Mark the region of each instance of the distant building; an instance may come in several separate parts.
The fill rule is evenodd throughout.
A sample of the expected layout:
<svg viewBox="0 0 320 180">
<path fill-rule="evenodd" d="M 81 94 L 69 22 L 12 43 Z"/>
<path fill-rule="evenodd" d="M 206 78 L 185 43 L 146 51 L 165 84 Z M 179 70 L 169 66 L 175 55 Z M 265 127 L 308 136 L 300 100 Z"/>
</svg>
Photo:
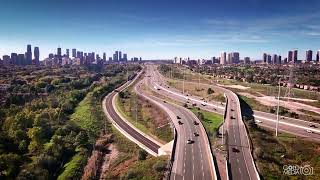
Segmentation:
<svg viewBox="0 0 320 180">
<path fill-rule="evenodd" d="M 293 63 L 297 63 L 298 61 L 298 50 L 293 50 Z"/>
<path fill-rule="evenodd" d="M 18 58 L 17 63 L 19 65 L 24 65 L 25 63 L 25 54 L 18 54 Z"/>
<path fill-rule="evenodd" d="M 77 53 L 76 49 L 72 49 L 72 57 L 76 58 L 77 57 Z"/>
<path fill-rule="evenodd" d="M 119 59 L 117 60 L 122 61 L 122 53 L 123 52 L 119 51 L 119 56 L 118 57 Z"/>
<path fill-rule="evenodd" d="M 11 53 L 11 57 L 10 64 L 18 65 L 18 57 L 17 53 Z"/>
<path fill-rule="evenodd" d="M 4 65 L 8 65 L 12 63 L 11 62 L 10 56 L 6 55 L 4 55 L 3 58 L 3 63 Z"/>
<path fill-rule="evenodd" d="M 39 47 L 35 47 L 34 50 L 34 63 L 35 65 L 39 65 L 40 63 L 40 56 Z"/>
<path fill-rule="evenodd" d="M 125 52 L 123 55 L 123 61 L 127 61 L 128 59 L 127 58 L 127 54 Z"/>
<path fill-rule="evenodd" d="M 277 64 L 278 60 L 278 57 L 275 53 L 272 57 L 272 62 L 273 64 Z"/>
<path fill-rule="evenodd" d="M 265 53 L 263 53 L 263 58 L 262 56 L 263 63 L 267 64 L 267 54 Z"/>
<path fill-rule="evenodd" d="M 103 53 L 103 60 L 105 63 L 106 59 L 106 53 Z"/>
<path fill-rule="evenodd" d="M 316 62 L 318 62 L 319 64 L 320 58 L 320 50 L 318 50 L 317 53 L 316 58 Z"/>
<path fill-rule="evenodd" d="M 69 57 L 70 53 L 69 55 L 69 49 L 66 49 L 66 54 L 69 59 L 70 55 Z"/>
<path fill-rule="evenodd" d="M 115 51 L 114 61 L 119 61 L 119 52 L 117 51 Z"/>
<path fill-rule="evenodd" d="M 32 52 L 31 45 L 27 45 L 26 60 L 25 64 L 27 65 L 31 65 L 32 63 Z"/>
<path fill-rule="evenodd" d="M 244 64 L 250 64 L 250 57 L 245 57 L 244 60 Z"/>
<path fill-rule="evenodd" d="M 267 63 L 270 64 L 272 63 L 272 58 L 270 54 L 268 54 L 267 57 Z"/>
<path fill-rule="evenodd" d="M 313 54 L 312 50 L 307 50 L 306 53 L 306 59 L 304 59 L 308 62 L 311 62 L 312 60 L 312 54 Z"/>
<path fill-rule="evenodd" d="M 293 60 L 293 51 L 288 51 L 288 55 L 287 59 L 288 63 L 291 63 Z"/>
<path fill-rule="evenodd" d="M 282 64 L 282 59 L 281 55 L 278 55 L 278 62 L 276 63 L 281 64 Z"/>
<path fill-rule="evenodd" d="M 221 65 L 225 65 L 226 63 L 226 52 L 222 52 L 221 55 L 220 59 L 220 63 Z"/>
</svg>

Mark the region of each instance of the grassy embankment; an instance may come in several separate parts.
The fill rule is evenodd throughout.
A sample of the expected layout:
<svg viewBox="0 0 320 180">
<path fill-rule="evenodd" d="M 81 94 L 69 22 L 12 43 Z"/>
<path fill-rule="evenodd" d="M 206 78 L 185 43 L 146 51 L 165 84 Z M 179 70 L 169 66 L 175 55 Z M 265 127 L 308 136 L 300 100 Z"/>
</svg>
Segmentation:
<svg viewBox="0 0 320 180">
<path fill-rule="evenodd" d="M 283 174 L 283 165 L 298 165 L 300 166 L 309 165 L 314 168 L 314 172 L 319 172 L 320 158 L 320 144 L 304 140 L 299 137 L 285 133 L 281 133 L 276 138 L 274 132 L 267 130 L 256 125 L 251 114 L 243 113 L 245 123 L 248 128 L 249 133 L 253 148 L 253 153 L 256 164 L 259 172 L 261 176 L 265 179 L 302 179 L 307 177 L 299 176 L 300 177 L 292 176 L 287 176 Z M 243 112 L 248 112 L 243 110 L 245 109 L 250 108 L 246 102 L 240 98 L 241 105 Z M 308 176 L 308 178 L 313 179 L 319 179 L 319 173 L 315 173 L 314 176 Z"/>
</svg>

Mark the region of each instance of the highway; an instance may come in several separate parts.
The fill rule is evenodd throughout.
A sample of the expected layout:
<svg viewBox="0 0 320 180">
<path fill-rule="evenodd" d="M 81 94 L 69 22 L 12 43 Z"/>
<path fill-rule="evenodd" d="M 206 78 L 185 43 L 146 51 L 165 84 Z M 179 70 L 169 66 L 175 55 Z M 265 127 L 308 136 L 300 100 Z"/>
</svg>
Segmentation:
<svg viewBox="0 0 320 180">
<path fill-rule="evenodd" d="M 231 91 L 225 89 L 225 94 L 228 98 L 230 103 L 228 105 L 226 120 L 225 119 L 226 124 L 225 126 L 228 133 L 228 146 L 229 158 L 228 158 L 231 171 L 230 175 L 233 177 L 237 177 L 237 179 L 260 179 L 256 169 L 251 153 L 251 149 L 248 136 L 246 130 L 245 126 L 242 120 L 241 112 L 240 107 L 240 103 L 238 97 Z M 152 86 L 162 95 L 164 95 L 178 101 L 184 102 L 188 101 L 190 103 L 196 103 L 199 107 L 216 112 L 223 112 L 223 109 L 219 108 L 218 104 L 216 102 L 212 107 L 206 106 L 209 104 L 202 100 L 189 95 L 188 96 L 184 95 L 180 92 L 173 90 L 173 88 L 169 88 L 161 74 L 157 71 L 156 66 L 149 66 L 152 72 L 151 78 L 153 83 Z M 232 115 L 235 119 L 230 119 Z"/>
<path fill-rule="evenodd" d="M 159 145 L 142 134 L 135 129 L 122 119 L 116 111 L 114 105 L 114 100 L 118 92 L 113 91 L 113 92 L 107 95 L 104 99 L 102 105 L 103 103 L 103 108 L 104 112 L 107 116 L 112 122 L 120 131 L 120 132 L 125 133 L 124 135 L 128 137 L 128 138 L 144 148 L 150 153 L 156 156 L 158 154 L 158 150 L 160 147 Z M 128 86 L 137 79 L 138 75 L 132 82 L 128 82 L 119 88 L 118 89 L 119 92 Z"/>
<path fill-rule="evenodd" d="M 297 119 L 281 116 L 279 123 L 279 131 L 284 132 L 295 135 L 307 140 L 315 141 L 320 142 L 320 124 L 312 122 L 312 123 L 303 120 Z M 189 95 L 189 96 L 184 95 L 179 91 L 171 87 L 169 89 L 166 83 L 166 79 L 158 72 L 156 72 L 158 77 L 158 81 L 153 85 L 158 87 L 162 90 L 170 96 L 177 100 L 181 102 L 186 102 L 188 98 L 190 102 L 196 103 L 203 109 L 221 114 L 224 114 L 224 105 L 219 102 L 211 101 L 204 102 L 201 97 L 193 96 Z M 275 130 L 277 117 L 276 115 L 259 111 L 253 110 L 251 113 L 255 120 L 257 125 L 266 128 Z M 200 83 L 212 88 L 216 91 L 219 91 L 223 93 L 227 89 L 214 85 Z M 311 123 L 317 127 L 310 127 Z M 187 82 L 197 84 L 199 83 L 193 82 Z M 200 105 L 201 104 L 205 104 L 205 106 Z M 245 115 L 247 115 L 245 111 Z"/>
<path fill-rule="evenodd" d="M 170 117 L 175 116 L 174 118 L 171 118 L 176 129 L 178 135 L 176 141 L 177 141 L 174 156 L 174 160 L 170 179 L 178 180 L 181 179 L 193 179 L 197 180 L 204 179 L 202 180 L 211 179 L 217 179 L 216 175 L 215 168 L 211 151 L 208 138 L 204 128 L 201 123 L 199 119 L 190 111 L 180 106 L 166 102 L 161 99 L 143 91 L 140 87 L 142 83 L 148 86 L 152 89 L 151 83 L 151 79 L 146 77 L 151 75 L 152 73 L 148 68 L 145 79 L 140 84 L 135 87 L 136 92 L 140 95 L 150 100 L 156 101 L 161 104 L 166 111 Z M 188 145 L 187 140 L 193 140 L 193 143 L 189 144 Z M 200 135 L 195 137 L 194 133 L 198 133 Z M 184 124 L 179 124 L 178 121 L 180 121 Z M 199 123 L 195 126 L 194 122 Z M 178 115 L 180 119 L 177 118 Z"/>
</svg>

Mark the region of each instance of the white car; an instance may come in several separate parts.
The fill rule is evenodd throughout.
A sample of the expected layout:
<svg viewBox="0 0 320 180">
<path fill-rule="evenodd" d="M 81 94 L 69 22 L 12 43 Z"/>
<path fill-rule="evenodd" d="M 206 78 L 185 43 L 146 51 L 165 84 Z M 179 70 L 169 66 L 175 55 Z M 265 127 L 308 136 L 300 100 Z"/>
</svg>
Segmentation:
<svg viewBox="0 0 320 180">
<path fill-rule="evenodd" d="M 255 120 L 256 123 L 261 123 L 263 122 L 259 120 Z"/>
<path fill-rule="evenodd" d="M 306 132 L 311 133 L 313 133 L 313 131 L 312 131 L 308 129 L 307 128 Z"/>
</svg>

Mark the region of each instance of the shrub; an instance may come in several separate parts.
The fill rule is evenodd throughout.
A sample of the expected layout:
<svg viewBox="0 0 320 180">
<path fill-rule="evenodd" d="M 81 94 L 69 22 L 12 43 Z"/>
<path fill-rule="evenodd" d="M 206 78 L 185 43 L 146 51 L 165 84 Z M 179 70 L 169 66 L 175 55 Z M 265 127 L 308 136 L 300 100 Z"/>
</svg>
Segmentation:
<svg viewBox="0 0 320 180">
<path fill-rule="evenodd" d="M 165 170 L 165 166 L 166 166 L 164 162 L 158 161 L 153 165 L 153 169 L 157 172 L 161 172 Z"/>
<path fill-rule="evenodd" d="M 146 151 L 142 149 L 141 148 L 138 152 L 138 160 L 145 160 L 147 156 L 148 155 Z"/>
</svg>

